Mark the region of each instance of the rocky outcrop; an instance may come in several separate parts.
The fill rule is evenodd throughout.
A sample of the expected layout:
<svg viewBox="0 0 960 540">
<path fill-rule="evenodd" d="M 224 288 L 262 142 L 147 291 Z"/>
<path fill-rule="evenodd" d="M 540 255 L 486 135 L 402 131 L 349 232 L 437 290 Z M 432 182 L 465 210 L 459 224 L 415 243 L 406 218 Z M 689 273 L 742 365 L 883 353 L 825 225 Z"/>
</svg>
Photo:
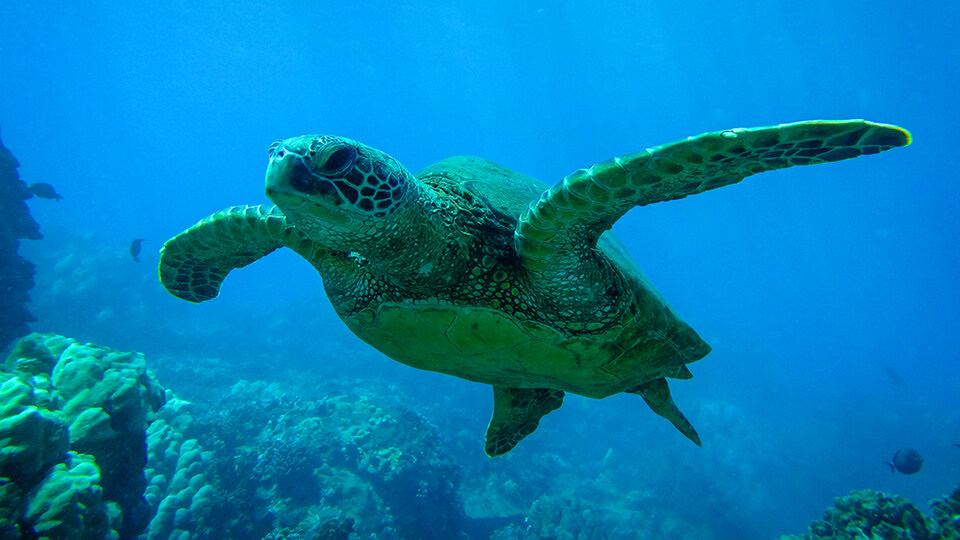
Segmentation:
<svg viewBox="0 0 960 540">
<path fill-rule="evenodd" d="M 146 370 L 143 354 L 122 352 L 52 334 L 31 334 L 17 343 L 0 371 L 0 508 L 0 538 L 134 538 L 148 526 L 152 510 L 145 499 L 147 455 L 147 429 L 166 400 L 166 393 Z"/>
<path fill-rule="evenodd" d="M 19 239 L 40 239 L 39 225 L 33 220 L 25 203 L 32 195 L 18 175 L 19 163 L 0 140 L 0 350 L 4 349 L 14 338 L 26 335 L 29 331 L 28 323 L 35 320 L 25 305 L 29 301 L 28 292 L 33 286 L 34 266 L 18 254 Z"/>
</svg>

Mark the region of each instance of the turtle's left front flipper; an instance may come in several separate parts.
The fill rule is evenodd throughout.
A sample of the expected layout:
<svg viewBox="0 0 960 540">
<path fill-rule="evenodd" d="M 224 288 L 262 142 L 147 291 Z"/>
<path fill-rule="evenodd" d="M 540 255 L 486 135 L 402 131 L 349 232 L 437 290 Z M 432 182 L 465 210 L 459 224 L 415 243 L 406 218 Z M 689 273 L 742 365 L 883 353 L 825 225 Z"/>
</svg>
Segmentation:
<svg viewBox="0 0 960 540">
<path fill-rule="evenodd" d="M 564 391 L 549 389 L 535 389 L 500 387 L 494 386 L 494 411 L 486 435 L 485 451 L 488 456 L 495 457 L 509 452 L 519 441 L 537 429 L 541 417 L 562 406 Z"/>
<path fill-rule="evenodd" d="M 288 226 L 285 216 L 273 205 L 234 206 L 213 214 L 166 242 L 161 250 L 159 270 L 160 280 L 170 293 L 185 300 L 199 303 L 216 297 L 223 280 L 231 270 L 248 265 L 281 247 L 288 247 L 315 264 L 327 251 L 304 238 L 295 230 Z"/>
<path fill-rule="evenodd" d="M 735 129 L 708 133 L 609 160 L 575 172 L 548 190 L 521 216 L 516 233 L 518 251 L 526 268 L 551 280 L 569 275 L 577 257 L 594 247 L 600 235 L 631 208 L 663 201 L 677 199 L 738 182 L 753 174 L 799 165 L 826 163 L 884 151 L 910 144 L 910 134 L 902 128 L 859 120 L 812 121 L 757 128 Z"/>
</svg>

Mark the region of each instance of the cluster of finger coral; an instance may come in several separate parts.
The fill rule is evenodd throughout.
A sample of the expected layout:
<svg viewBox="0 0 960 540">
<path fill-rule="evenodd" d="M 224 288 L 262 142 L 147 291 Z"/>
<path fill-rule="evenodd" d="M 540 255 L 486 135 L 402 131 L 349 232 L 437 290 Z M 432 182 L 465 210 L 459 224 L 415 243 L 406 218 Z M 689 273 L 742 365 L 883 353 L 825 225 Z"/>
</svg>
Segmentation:
<svg viewBox="0 0 960 540">
<path fill-rule="evenodd" d="M 126 353 L 49 334 L 32 334 L 17 342 L 0 372 L 0 509 L 0 537 L 101 538 L 134 537 L 146 527 L 151 513 L 143 495 L 146 482 L 143 470 L 146 464 L 146 428 L 165 400 L 164 391 L 147 372 L 144 357 L 138 353 Z"/>
<path fill-rule="evenodd" d="M 195 438 L 187 438 L 184 434 L 192 422 L 188 403 L 173 397 L 165 403 L 147 429 L 147 447 L 148 459 L 145 474 L 148 484 L 144 493 L 145 499 L 150 508 L 152 517 L 145 533 L 146 539 L 184 539 L 210 536 L 210 516 L 214 508 L 216 494 L 207 479 L 211 452 L 205 451 Z"/>
<path fill-rule="evenodd" d="M 932 503 L 933 515 L 928 517 L 909 501 L 902 497 L 869 490 L 858 490 L 847 496 L 836 498 L 833 506 L 825 511 L 823 518 L 811 524 L 806 534 L 798 536 L 784 536 L 779 540 L 812 540 L 823 539 L 856 540 L 877 538 L 897 540 L 937 540 L 960 539 L 960 487 L 953 494 Z"/>
</svg>

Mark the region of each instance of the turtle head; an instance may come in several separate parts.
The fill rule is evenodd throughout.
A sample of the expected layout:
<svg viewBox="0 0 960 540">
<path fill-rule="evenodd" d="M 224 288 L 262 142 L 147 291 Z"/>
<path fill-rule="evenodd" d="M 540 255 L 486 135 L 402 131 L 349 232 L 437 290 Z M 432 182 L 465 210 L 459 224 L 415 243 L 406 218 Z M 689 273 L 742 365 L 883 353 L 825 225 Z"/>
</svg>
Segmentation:
<svg viewBox="0 0 960 540">
<path fill-rule="evenodd" d="M 266 173 L 266 194 L 284 213 L 298 222 L 298 226 L 313 225 L 308 228 L 356 230 L 397 212 L 411 196 L 416 180 L 397 160 L 382 152 L 351 139 L 326 135 L 304 135 L 274 142 L 269 149 L 269 163 Z"/>
<path fill-rule="evenodd" d="M 434 196 L 419 180 L 391 156 L 351 139 L 326 135 L 305 135 L 275 142 L 270 146 L 266 180 L 266 193 L 297 231 L 318 244 L 335 251 L 359 254 L 376 274 L 399 280 L 423 279 L 423 269 L 437 268 L 431 261 L 447 242 L 446 222 L 437 215 Z"/>
</svg>

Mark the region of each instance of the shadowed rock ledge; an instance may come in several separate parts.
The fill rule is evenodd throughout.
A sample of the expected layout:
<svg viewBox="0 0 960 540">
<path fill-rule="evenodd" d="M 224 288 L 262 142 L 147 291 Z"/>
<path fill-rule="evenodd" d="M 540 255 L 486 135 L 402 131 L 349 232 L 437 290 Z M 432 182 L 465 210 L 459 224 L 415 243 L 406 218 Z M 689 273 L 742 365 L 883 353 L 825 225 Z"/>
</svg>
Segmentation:
<svg viewBox="0 0 960 540">
<path fill-rule="evenodd" d="M 32 196 L 26 185 L 19 177 L 17 170 L 19 163 L 0 140 L 0 350 L 6 348 L 13 339 L 29 333 L 28 323 L 35 320 L 25 305 L 29 300 L 28 291 L 33 287 L 34 266 L 18 254 L 19 239 L 40 239 L 39 225 L 34 221 L 24 201 Z"/>
</svg>

